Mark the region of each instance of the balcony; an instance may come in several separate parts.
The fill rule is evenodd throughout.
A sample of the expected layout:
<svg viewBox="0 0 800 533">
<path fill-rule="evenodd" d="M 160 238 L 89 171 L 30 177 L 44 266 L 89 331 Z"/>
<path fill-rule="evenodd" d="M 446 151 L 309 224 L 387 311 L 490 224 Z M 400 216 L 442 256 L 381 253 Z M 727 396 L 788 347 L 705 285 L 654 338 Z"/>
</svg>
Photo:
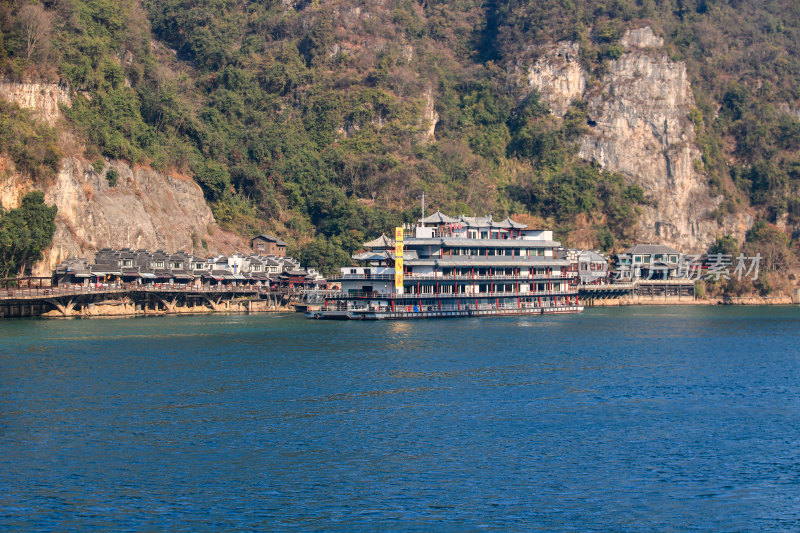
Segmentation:
<svg viewBox="0 0 800 533">
<path fill-rule="evenodd" d="M 332 300 L 364 299 L 385 300 L 405 300 L 414 301 L 422 299 L 457 299 L 510 298 L 522 298 L 552 296 L 574 296 L 578 294 L 577 289 L 570 289 L 566 291 L 552 290 L 521 292 L 513 291 L 497 291 L 470 293 L 417 293 L 405 294 L 383 293 L 376 291 L 370 292 L 358 291 L 350 292 L 332 291 L 327 293 L 325 298 Z"/>
</svg>

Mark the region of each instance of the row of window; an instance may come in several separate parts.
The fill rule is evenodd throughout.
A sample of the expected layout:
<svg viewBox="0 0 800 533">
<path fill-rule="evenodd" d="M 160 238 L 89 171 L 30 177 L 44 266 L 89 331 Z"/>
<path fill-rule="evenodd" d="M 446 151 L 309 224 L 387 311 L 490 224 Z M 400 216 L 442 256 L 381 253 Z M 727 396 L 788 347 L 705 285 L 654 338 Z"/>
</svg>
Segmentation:
<svg viewBox="0 0 800 533">
<path fill-rule="evenodd" d="M 517 292 L 517 284 L 476 284 L 474 285 L 459 285 L 457 292 L 454 292 L 454 287 L 449 285 L 439 287 L 439 295 L 453 294 L 466 295 L 485 293 L 510 293 Z M 566 285 L 556 283 L 549 286 L 547 283 L 537 283 L 531 288 L 527 285 L 520 285 L 518 290 L 522 293 L 533 291 L 539 292 L 544 291 L 566 291 Z M 413 286 L 409 288 L 408 294 L 437 294 L 434 286 L 430 285 L 419 286 L 419 292 L 416 291 L 417 287 Z M 354 289 L 350 292 L 358 292 L 358 289 Z"/>
<path fill-rule="evenodd" d="M 478 256 L 482 257 L 487 256 L 492 257 L 497 256 L 520 257 L 542 257 L 546 254 L 544 248 L 484 248 L 457 248 L 446 248 L 440 251 L 431 250 L 431 255 L 438 256 L 438 255 L 453 256 Z M 426 257 L 427 248 L 420 251 L 420 257 Z"/>
</svg>

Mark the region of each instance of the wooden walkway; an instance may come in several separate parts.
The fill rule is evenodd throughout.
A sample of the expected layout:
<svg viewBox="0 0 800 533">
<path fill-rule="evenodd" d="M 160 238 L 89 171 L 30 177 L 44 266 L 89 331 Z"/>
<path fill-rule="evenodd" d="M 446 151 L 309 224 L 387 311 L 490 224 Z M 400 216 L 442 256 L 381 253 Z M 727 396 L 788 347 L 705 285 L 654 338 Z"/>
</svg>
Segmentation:
<svg viewBox="0 0 800 533">
<path fill-rule="evenodd" d="M 658 298 L 668 299 L 673 298 L 691 300 L 695 298 L 695 287 L 693 281 L 685 280 L 641 280 L 633 282 L 593 285 L 578 285 L 580 301 L 589 305 L 598 300 L 610 300 L 628 298 L 643 298 L 652 300 Z"/>
<path fill-rule="evenodd" d="M 248 311 L 254 306 L 251 302 L 267 302 L 270 307 L 284 306 L 302 298 L 302 290 L 277 289 L 261 286 L 227 286 L 221 285 L 205 286 L 160 284 L 156 285 L 122 284 L 103 285 L 77 285 L 58 287 L 0 289 L 0 318 L 36 316 L 55 311 L 62 316 L 80 316 L 87 307 L 110 302 L 126 302 L 136 310 L 146 312 L 172 313 L 183 307 L 202 307 L 214 312 L 229 309 L 232 303 Z"/>
</svg>

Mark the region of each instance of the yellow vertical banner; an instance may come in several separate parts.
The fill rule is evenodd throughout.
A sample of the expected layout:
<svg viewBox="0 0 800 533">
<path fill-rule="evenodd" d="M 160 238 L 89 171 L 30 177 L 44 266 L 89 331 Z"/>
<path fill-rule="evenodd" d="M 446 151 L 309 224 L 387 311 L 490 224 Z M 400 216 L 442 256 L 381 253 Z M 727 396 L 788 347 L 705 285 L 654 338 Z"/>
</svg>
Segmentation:
<svg viewBox="0 0 800 533">
<path fill-rule="evenodd" d="M 403 238 L 403 227 L 395 227 L 395 289 L 402 289 L 403 285 L 403 257 L 404 253 Z"/>
</svg>

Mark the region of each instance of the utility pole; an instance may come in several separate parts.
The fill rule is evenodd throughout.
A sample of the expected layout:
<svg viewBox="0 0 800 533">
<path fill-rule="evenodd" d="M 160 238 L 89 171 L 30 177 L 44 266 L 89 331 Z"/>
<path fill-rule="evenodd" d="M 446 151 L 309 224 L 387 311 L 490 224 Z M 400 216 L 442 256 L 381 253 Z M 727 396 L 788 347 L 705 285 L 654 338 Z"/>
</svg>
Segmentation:
<svg viewBox="0 0 800 533">
<path fill-rule="evenodd" d="M 425 215 L 424 217 L 425 211 L 425 196 L 424 191 L 421 195 L 421 217 L 424 221 Z"/>
</svg>

